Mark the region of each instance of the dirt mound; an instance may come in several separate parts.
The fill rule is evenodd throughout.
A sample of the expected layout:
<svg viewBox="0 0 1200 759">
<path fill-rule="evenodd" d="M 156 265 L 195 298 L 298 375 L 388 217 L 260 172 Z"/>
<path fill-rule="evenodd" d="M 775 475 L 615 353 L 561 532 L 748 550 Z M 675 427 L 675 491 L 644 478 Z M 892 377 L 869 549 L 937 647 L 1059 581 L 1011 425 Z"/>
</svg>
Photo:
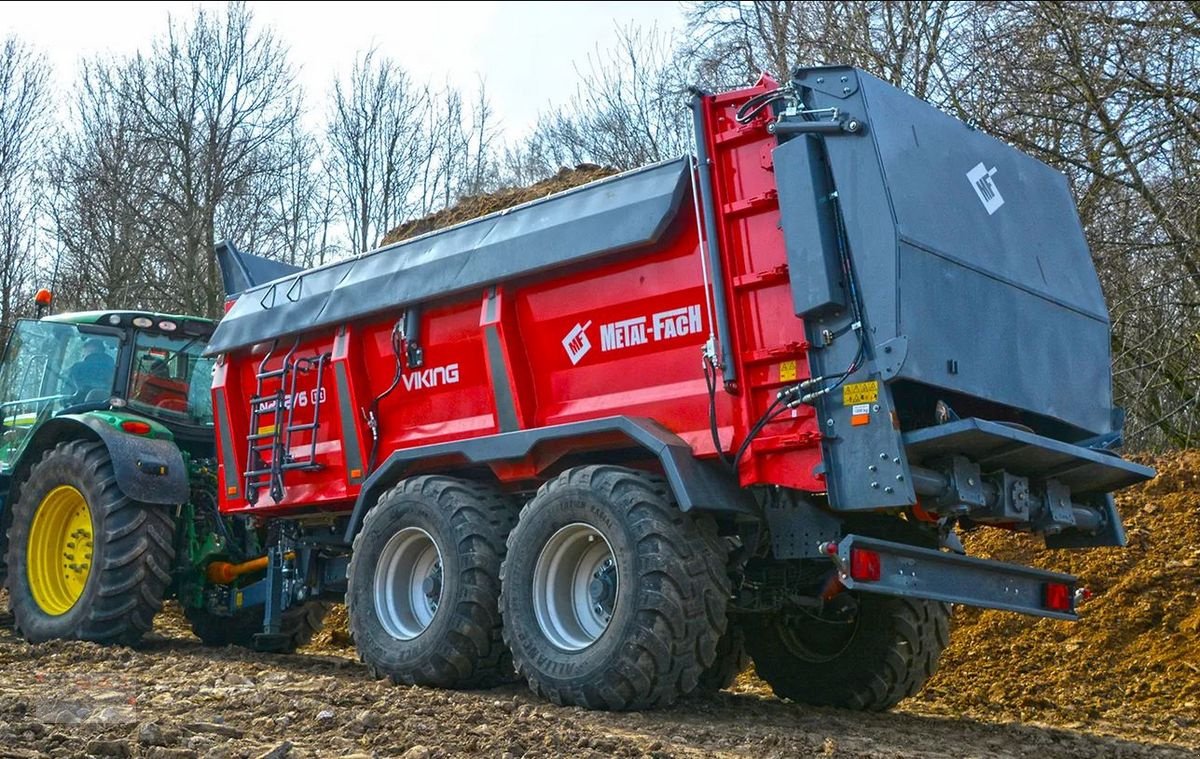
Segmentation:
<svg viewBox="0 0 1200 759">
<path fill-rule="evenodd" d="M 1082 607 L 1079 623 L 1035 619 L 1001 612 L 958 609 L 952 644 L 943 657 L 941 671 L 917 699 L 944 712 L 1030 720 L 1056 715 L 1056 721 L 1143 721 L 1168 738 L 1200 721 L 1200 451 L 1190 451 L 1143 462 L 1158 468 L 1159 478 L 1119 495 L 1118 502 L 1129 536 L 1129 548 L 1080 551 L 1046 551 L 1029 538 L 993 530 L 980 530 L 965 539 L 969 553 L 1074 573 L 1097 595 Z"/>
<path fill-rule="evenodd" d="M 388 232 L 381 242 L 385 245 L 421 235 L 434 230 L 450 226 L 525 203 L 615 174 L 616 170 L 591 164 L 581 164 L 573 169 L 564 167 L 556 175 L 526 187 L 503 189 L 496 192 L 465 197 L 454 205 L 423 218 L 406 222 Z"/>
</svg>

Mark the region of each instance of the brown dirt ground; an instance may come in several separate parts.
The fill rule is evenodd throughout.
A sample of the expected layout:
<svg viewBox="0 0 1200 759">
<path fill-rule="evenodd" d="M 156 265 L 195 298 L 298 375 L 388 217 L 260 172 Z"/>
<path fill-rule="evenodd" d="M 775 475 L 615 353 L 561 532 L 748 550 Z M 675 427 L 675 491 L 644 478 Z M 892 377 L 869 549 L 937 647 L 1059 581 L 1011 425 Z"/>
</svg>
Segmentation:
<svg viewBox="0 0 1200 759">
<path fill-rule="evenodd" d="M 781 703 L 748 671 L 728 693 L 689 699 L 672 709 L 639 714 L 593 713 L 541 703 L 519 684 L 488 691 L 458 692 L 391 686 L 371 679 L 349 646 L 343 608 L 336 607 L 319 639 L 299 655 L 281 656 L 199 646 L 174 608 L 161 615 L 155 634 L 136 650 L 73 642 L 29 645 L 0 628 L 0 756 L 280 757 L 285 756 L 582 756 L 870 756 L 874 757 L 1195 756 L 1200 740 L 1200 451 L 1155 460 L 1160 478 L 1119 498 L 1130 534 L 1130 549 L 1053 553 L 1033 548 L 1033 542 L 987 530 L 968 536 L 968 548 L 977 553 L 1079 573 L 1097 594 L 1078 624 L 1029 619 L 1005 613 L 958 610 L 952 644 L 942 659 L 942 669 L 923 692 L 889 714 L 862 714 Z"/>
</svg>

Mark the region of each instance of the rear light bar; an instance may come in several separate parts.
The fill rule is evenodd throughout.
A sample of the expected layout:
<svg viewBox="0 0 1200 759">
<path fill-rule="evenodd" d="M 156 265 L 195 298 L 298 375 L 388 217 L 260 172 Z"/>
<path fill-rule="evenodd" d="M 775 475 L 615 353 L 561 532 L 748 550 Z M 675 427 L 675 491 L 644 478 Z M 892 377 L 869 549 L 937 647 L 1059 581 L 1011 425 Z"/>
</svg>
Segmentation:
<svg viewBox="0 0 1200 759">
<path fill-rule="evenodd" d="M 1071 587 L 1067 583 L 1049 582 L 1044 584 L 1042 600 L 1044 608 L 1052 611 L 1063 612 L 1071 612 L 1073 605 L 1074 595 Z"/>
<path fill-rule="evenodd" d="M 830 541 L 819 545 L 819 551 L 831 558 L 837 569 L 834 579 L 847 590 L 1013 611 L 1038 616 L 1069 620 L 1077 620 L 1076 605 L 1087 595 L 1084 589 L 1076 590 L 1079 581 L 1073 576 L 1020 565 L 978 558 L 851 534 L 836 542 Z"/>
<path fill-rule="evenodd" d="M 866 581 L 875 582 L 881 580 L 881 561 L 879 553 L 868 549 L 855 547 L 850 550 L 850 574 L 852 579 L 856 581 Z"/>
</svg>

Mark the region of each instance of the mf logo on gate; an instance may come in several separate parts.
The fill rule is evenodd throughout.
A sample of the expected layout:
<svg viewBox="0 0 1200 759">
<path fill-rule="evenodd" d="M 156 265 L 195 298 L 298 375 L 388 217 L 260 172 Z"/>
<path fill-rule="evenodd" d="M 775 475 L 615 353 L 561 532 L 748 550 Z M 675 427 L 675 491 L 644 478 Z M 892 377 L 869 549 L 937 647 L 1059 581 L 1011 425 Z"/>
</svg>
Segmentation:
<svg viewBox="0 0 1200 759">
<path fill-rule="evenodd" d="M 582 358 L 589 352 L 592 346 L 586 332 L 593 322 L 589 321 L 581 325 L 577 323 L 562 340 L 562 344 L 572 364 L 577 365 Z"/>
<path fill-rule="evenodd" d="M 975 192 L 990 216 L 1003 205 L 1004 201 L 992 178 L 996 174 L 997 168 L 986 169 L 984 162 L 980 162 L 968 172 L 966 176 L 971 183 Z"/>
</svg>

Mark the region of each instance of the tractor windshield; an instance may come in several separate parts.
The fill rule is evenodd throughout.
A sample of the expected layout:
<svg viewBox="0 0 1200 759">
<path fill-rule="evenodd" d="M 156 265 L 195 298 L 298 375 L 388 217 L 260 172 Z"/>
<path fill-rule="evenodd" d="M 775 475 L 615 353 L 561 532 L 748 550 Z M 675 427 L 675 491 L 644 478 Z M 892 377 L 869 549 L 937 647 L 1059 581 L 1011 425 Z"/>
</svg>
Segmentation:
<svg viewBox="0 0 1200 759">
<path fill-rule="evenodd" d="M 120 337 L 100 329 L 81 329 L 80 325 L 59 322 L 22 320 L 17 324 L 10 339 L 0 372 L 0 421 L 3 425 L 0 447 L 0 467 L 8 464 L 22 449 L 25 438 L 36 425 L 65 409 L 75 405 L 105 401 L 112 396 Z"/>
<path fill-rule="evenodd" d="M 169 335 L 138 331 L 135 336 L 133 360 L 130 375 L 129 407 L 155 417 L 187 424 L 211 426 L 214 421 L 210 391 L 214 359 L 201 356 L 206 343 L 202 338 Z"/>
</svg>

